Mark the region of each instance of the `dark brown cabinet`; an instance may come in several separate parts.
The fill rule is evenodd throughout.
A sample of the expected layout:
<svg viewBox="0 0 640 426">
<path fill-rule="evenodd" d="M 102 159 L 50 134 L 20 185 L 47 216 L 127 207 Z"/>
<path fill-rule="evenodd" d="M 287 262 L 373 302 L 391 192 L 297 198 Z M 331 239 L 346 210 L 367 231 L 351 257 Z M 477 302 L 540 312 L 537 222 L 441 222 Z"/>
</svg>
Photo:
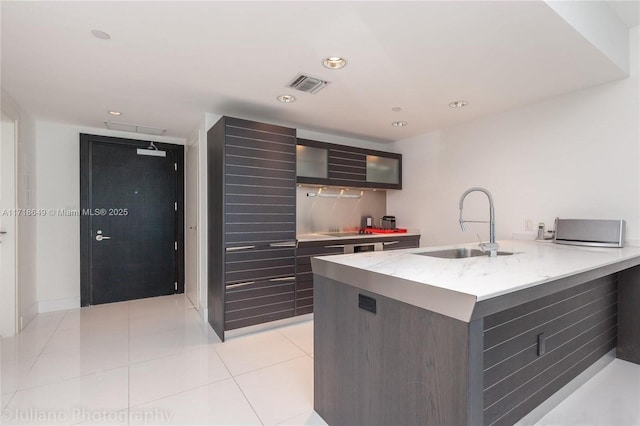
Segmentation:
<svg viewBox="0 0 640 426">
<path fill-rule="evenodd" d="M 402 189 L 402 155 L 394 153 L 359 148 L 305 139 L 298 139 L 298 149 L 299 157 L 297 171 L 297 182 L 303 184 L 355 187 L 359 188 Z"/>
<path fill-rule="evenodd" d="M 300 242 L 298 246 L 296 260 L 296 281 L 295 285 L 296 311 L 296 315 L 308 314 L 313 312 L 313 274 L 311 266 L 311 257 L 339 254 L 344 254 L 344 244 L 366 244 L 372 242 L 381 242 L 384 250 L 391 250 L 411 248 L 419 248 L 420 235 L 413 235 L 407 236 L 400 234 L 395 236 L 371 238 L 363 235 L 363 238 L 344 240 L 345 239 Z"/>
<path fill-rule="evenodd" d="M 209 322 L 222 340 L 225 331 L 289 317 L 295 315 L 296 195 L 296 138 L 294 129 L 227 117 L 223 117 L 208 131 L 208 234 L 209 256 L 208 299 Z"/>
</svg>

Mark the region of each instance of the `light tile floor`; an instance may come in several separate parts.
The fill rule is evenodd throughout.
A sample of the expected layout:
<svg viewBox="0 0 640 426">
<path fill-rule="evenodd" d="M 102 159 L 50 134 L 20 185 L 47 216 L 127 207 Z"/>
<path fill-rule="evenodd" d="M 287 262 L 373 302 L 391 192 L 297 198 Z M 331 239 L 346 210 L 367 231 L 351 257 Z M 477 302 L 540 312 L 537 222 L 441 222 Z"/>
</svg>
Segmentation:
<svg viewBox="0 0 640 426">
<path fill-rule="evenodd" d="M 307 322 L 231 339 L 222 344 L 206 323 L 202 322 L 183 295 L 111 304 L 39 315 L 20 335 L 0 341 L 0 388 L 3 425 L 19 424 L 62 425 L 163 425 L 327 425 L 313 409 L 313 322 Z M 640 425 L 640 366 L 616 360 L 541 420 L 539 425 Z M 613 421 L 609 414 L 617 411 L 623 413 Z"/>
</svg>

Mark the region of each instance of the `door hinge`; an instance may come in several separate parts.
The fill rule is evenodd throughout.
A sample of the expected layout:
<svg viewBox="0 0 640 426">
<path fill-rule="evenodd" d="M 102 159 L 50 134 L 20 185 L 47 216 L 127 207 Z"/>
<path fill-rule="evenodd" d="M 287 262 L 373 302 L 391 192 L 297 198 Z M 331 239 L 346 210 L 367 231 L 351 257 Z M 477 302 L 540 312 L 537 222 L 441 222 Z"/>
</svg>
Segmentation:
<svg viewBox="0 0 640 426">
<path fill-rule="evenodd" d="M 174 282 L 174 290 L 177 291 L 178 289 L 178 283 L 176 282 Z"/>
<path fill-rule="evenodd" d="M 178 170 L 178 166 L 177 163 L 174 163 L 174 170 L 177 171 Z"/>
<path fill-rule="evenodd" d="M 174 242 L 174 250 L 178 251 L 176 250 L 178 250 L 178 246 L 177 242 L 178 241 Z"/>
<path fill-rule="evenodd" d="M 174 202 L 174 210 L 177 211 L 178 207 L 178 206 L 177 202 Z"/>
</svg>

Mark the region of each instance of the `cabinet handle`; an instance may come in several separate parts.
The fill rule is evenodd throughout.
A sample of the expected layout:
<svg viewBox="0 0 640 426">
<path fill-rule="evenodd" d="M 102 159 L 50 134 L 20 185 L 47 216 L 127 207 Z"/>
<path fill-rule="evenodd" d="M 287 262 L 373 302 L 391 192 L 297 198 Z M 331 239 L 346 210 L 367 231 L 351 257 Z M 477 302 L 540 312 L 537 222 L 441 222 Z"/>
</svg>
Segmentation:
<svg viewBox="0 0 640 426">
<path fill-rule="evenodd" d="M 383 242 L 384 247 L 385 246 L 390 245 L 397 244 L 400 242 L 398 241 L 393 241 L 389 242 Z"/>
<path fill-rule="evenodd" d="M 286 242 L 272 243 L 271 242 L 270 247 L 293 247 L 293 248 L 297 247 L 297 241 L 293 241 L 295 242 Z"/>
<path fill-rule="evenodd" d="M 323 247 L 325 248 L 343 248 L 346 246 L 343 244 L 341 245 L 329 245 Z"/>
<path fill-rule="evenodd" d="M 273 282 L 277 282 L 290 281 L 294 281 L 295 279 L 295 277 L 293 276 L 291 277 L 273 278 L 268 281 Z"/>
<path fill-rule="evenodd" d="M 252 249 L 255 248 L 255 245 L 251 245 L 253 246 L 247 246 L 231 247 L 227 247 L 225 250 L 228 252 L 235 251 Z"/>
<path fill-rule="evenodd" d="M 235 288 L 249 285 L 254 284 L 255 284 L 255 281 L 248 281 L 250 282 L 246 282 L 229 285 L 226 286 L 227 289 Z"/>
</svg>

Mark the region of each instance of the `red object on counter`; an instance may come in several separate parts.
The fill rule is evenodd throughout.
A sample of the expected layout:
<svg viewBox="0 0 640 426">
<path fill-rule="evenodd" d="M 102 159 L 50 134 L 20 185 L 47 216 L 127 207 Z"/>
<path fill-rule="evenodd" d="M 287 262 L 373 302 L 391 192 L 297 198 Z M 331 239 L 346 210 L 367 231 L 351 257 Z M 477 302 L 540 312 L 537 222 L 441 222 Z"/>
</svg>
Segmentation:
<svg viewBox="0 0 640 426">
<path fill-rule="evenodd" d="M 367 228 L 367 231 L 370 231 L 371 233 L 378 234 L 386 234 L 403 233 L 407 233 L 407 229 L 405 228 L 386 229 L 376 228 Z"/>
</svg>

